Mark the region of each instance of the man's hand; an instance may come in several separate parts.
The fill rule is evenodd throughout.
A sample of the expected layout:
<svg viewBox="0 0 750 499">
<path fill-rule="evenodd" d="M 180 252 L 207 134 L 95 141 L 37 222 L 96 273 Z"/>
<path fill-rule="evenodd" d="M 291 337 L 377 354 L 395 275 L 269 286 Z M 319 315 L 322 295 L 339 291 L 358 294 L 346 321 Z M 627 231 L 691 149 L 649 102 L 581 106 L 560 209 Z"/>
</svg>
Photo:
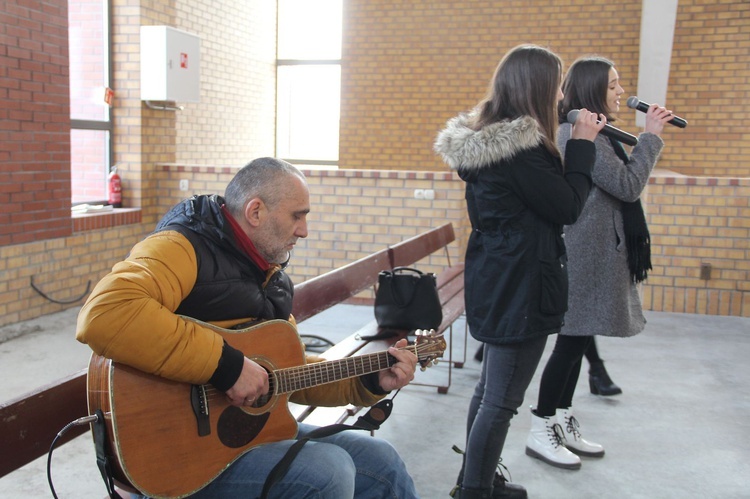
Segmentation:
<svg viewBox="0 0 750 499">
<path fill-rule="evenodd" d="M 408 344 L 406 338 L 398 341 L 395 345 L 389 348 L 388 353 L 398 360 L 396 363 L 388 369 L 379 372 L 379 383 L 381 388 L 385 391 L 389 391 L 401 388 L 413 380 L 417 362 L 417 358 L 415 354 L 408 350 L 398 350 Z"/>
<path fill-rule="evenodd" d="M 268 372 L 258 364 L 245 357 L 243 367 L 240 376 L 236 382 L 226 393 L 231 404 L 237 406 L 250 406 L 261 396 L 269 392 Z"/>
</svg>

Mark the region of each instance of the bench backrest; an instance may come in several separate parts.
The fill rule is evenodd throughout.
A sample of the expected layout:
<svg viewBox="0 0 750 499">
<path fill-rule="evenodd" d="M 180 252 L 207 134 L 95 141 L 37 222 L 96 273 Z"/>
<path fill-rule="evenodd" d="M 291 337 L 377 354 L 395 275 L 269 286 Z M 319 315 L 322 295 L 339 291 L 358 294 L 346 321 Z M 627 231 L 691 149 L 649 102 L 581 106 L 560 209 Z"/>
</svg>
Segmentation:
<svg viewBox="0 0 750 499">
<path fill-rule="evenodd" d="M 406 266 L 411 265 L 441 249 L 446 248 L 449 244 L 455 240 L 455 233 L 452 223 L 448 223 L 424 233 L 418 235 L 399 243 L 389 248 L 389 252 L 391 261 L 391 267 Z"/>
<path fill-rule="evenodd" d="M 65 425 L 78 418 L 88 416 L 86 380 L 86 369 L 40 388 L 19 398 L 0 405 L 0 440 L 2 447 L 0 454 L 0 478 L 47 453 L 55 436 Z M 89 430 L 89 425 L 72 427 L 59 441 L 60 444 L 67 442 Z"/>
<path fill-rule="evenodd" d="M 379 272 L 399 266 L 409 266 L 445 247 L 456 238 L 451 222 L 412 237 L 390 247 L 306 281 L 295 287 L 293 313 L 298 323 L 331 307 L 355 296 L 362 291 L 377 284 Z"/>
<path fill-rule="evenodd" d="M 390 268 L 388 250 L 385 249 L 339 268 L 315 277 L 295 286 L 295 290 L 292 314 L 293 314 L 298 323 L 352 297 L 376 283 L 379 272 Z"/>
</svg>

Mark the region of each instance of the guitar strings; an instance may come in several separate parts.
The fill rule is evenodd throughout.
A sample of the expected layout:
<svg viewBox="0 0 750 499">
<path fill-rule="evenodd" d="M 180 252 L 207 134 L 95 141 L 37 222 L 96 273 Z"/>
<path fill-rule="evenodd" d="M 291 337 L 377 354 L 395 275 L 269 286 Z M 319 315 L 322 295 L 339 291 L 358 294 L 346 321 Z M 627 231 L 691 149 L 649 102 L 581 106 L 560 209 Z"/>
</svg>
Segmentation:
<svg viewBox="0 0 750 499">
<path fill-rule="evenodd" d="M 283 394 L 318 385 L 380 371 L 391 366 L 392 357 L 386 351 L 329 361 L 319 362 L 275 370 L 269 373 L 269 394 Z M 418 343 L 400 348 L 404 350 L 412 350 L 419 360 L 423 360 L 421 356 L 422 351 L 431 351 L 430 344 Z M 215 400 L 220 397 L 225 397 L 225 393 L 218 390 L 211 385 L 203 385 L 208 401 Z"/>
</svg>

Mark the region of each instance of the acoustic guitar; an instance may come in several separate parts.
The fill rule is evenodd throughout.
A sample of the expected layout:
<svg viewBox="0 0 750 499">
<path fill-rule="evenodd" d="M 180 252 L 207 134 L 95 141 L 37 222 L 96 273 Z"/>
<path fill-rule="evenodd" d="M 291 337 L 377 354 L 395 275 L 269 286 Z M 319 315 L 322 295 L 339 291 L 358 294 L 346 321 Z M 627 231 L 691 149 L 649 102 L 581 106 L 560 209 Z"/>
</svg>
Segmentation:
<svg viewBox="0 0 750 499">
<path fill-rule="evenodd" d="M 169 380 L 93 354 L 90 360 L 87 379 L 89 413 L 94 414 L 100 409 L 104 415 L 107 431 L 106 452 L 115 482 L 124 489 L 154 497 L 182 497 L 202 489 L 243 454 L 261 444 L 294 438 L 297 433 L 297 422 L 288 408 L 289 395 L 295 391 L 388 369 L 397 361 L 387 351 L 307 364 L 302 343 L 293 324 L 281 320 L 272 320 L 241 330 L 230 330 L 196 321 L 220 334 L 228 343 L 265 368 L 269 375 L 269 392 L 246 408 L 230 405 L 225 394 L 208 385 L 197 385 Z M 442 355 L 446 347 L 445 338 L 432 332 L 418 331 L 415 343 L 402 348 L 415 354 L 423 368 Z"/>
</svg>

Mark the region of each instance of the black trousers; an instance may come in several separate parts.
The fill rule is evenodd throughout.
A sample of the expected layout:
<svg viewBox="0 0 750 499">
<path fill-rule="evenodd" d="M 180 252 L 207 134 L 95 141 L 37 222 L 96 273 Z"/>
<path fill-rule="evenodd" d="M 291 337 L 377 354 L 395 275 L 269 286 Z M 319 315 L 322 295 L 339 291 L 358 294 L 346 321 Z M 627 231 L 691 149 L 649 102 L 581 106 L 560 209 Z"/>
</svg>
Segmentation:
<svg viewBox="0 0 750 499">
<path fill-rule="evenodd" d="M 572 336 L 558 335 L 554 348 L 542 374 L 536 411 L 537 415 L 545 417 L 553 416 L 558 408 L 567 408 L 571 406 L 573 397 L 580 373 L 583 356 L 593 341 L 593 336 Z"/>
</svg>

